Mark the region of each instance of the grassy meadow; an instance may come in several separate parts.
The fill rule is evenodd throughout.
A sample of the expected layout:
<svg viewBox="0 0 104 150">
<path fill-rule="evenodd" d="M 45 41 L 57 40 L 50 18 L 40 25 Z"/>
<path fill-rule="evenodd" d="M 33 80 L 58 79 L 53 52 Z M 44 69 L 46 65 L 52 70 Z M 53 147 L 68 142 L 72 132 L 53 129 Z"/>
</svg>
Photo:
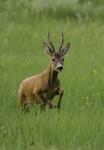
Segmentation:
<svg viewBox="0 0 104 150">
<path fill-rule="evenodd" d="M 35 3 L 35 0 L 31 0 L 30 4 L 28 0 L 25 3 L 21 0 L 15 3 L 13 0 L 1 0 L 0 3 L 0 150 L 77 150 L 104 150 L 104 26 L 103 15 L 102 13 L 104 9 L 103 1 L 99 0 L 99 6 L 96 1 L 89 1 L 89 5 L 86 1 L 62 1 L 54 0 L 55 7 L 50 0 L 46 0 L 43 6 L 41 0 Z M 64 31 L 65 40 L 66 42 L 71 41 L 71 48 L 68 54 L 65 56 L 64 69 L 59 75 L 64 92 L 60 111 L 56 109 L 41 112 L 38 106 L 35 108 L 31 108 L 30 112 L 26 114 L 22 114 L 17 106 L 16 101 L 17 90 L 19 85 L 22 80 L 29 76 L 39 73 L 47 68 L 49 61 L 48 57 L 44 52 L 42 42 L 47 40 L 47 32 L 50 31 L 52 39 L 57 49 L 59 48 L 61 32 Z M 58 97 L 54 97 L 53 103 L 57 103 Z M 86 12 L 85 17 L 82 12 Z M 80 15 L 76 14 L 78 10 Z"/>
</svg>

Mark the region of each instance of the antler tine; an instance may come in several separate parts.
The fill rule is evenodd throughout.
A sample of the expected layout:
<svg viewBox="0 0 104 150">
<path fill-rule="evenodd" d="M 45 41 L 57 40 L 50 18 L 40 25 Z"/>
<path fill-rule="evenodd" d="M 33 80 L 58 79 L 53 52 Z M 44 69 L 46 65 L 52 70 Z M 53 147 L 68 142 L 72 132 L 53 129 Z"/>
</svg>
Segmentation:
<svg viewBox="0 0 104 150">
<path fill-rule="evenodd" d="M 50 50 L 50 48 L 47 43 L 43 42 L 43 45 L 46 45 Z"/>
<path fill-rule="evenodd" d="M 61 44 L 59 50 L 60 51 L 61 51 L 64 41 L 64 36 L 62 31 L 62 35 Z"/>
<path fill-rule="evenodd" d="M 53 50 L 54 52 L 55 50 L 55 48 L 50 39 L 50 33 L 48 31 L 48 41 L 50 45 Z"/>
</svg>

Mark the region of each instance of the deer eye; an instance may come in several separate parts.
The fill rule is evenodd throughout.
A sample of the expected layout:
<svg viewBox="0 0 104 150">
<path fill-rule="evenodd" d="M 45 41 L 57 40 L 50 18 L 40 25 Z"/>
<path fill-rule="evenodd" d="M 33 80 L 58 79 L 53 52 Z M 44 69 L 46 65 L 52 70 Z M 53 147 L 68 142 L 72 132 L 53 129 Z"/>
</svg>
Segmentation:
<svg viewBox="0 0 104 150">
<path fill-rule="evenodd" d="M 55 60 L 55 58 L 52 58 L 53 63 Z"/>
</svg>

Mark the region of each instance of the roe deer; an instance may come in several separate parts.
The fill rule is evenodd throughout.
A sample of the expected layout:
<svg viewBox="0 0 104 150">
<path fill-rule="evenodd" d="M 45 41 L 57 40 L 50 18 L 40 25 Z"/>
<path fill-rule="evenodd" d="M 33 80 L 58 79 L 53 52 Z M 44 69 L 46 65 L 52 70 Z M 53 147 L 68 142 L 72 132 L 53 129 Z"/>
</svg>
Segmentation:
<svg viewBox="0 0 104 150">
<path fill-rule="evenodd" d="M 63 94 L 64 91 L 62 90 L 59 79 L 58 78 L 58 73 L 63 69 L 64 57 L 64 56 L 68 51 L 70 47 L 70 42 L 68 42 L 63 48 L 64 39 L 63 32 L 62 35 L 61 44 L 57 53 L 55 50 L 55 48 L 50 39 L 50 36 L 48 32 L 48 44 L 44 42 L 43 43 L 43 44 L 45 48 L 46 53 L 50 56 L 50 63 L 47 69 L 41 73 L 37 75 L 32 76 L 23 80 L 19 87 L 18 92 L 18 104 L 24 108 L 29 104 L 39 104 L 42 108 L 49 107 L 47 108 L 52 108 L 54 107 L 52 104 L 52 98 L 53 100 L 54 96 L 59 95 L 59 99 L 58 103 L 55 107 L 58 108 L 59 110 L 61 102 L 61 101 Z"/>
</svg>

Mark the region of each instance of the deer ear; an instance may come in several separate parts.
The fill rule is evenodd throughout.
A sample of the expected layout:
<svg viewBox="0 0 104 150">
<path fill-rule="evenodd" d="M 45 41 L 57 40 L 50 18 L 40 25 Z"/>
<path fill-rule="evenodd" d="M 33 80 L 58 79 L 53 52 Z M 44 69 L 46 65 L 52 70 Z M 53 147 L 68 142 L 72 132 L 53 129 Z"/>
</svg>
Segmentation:
<svg viewBox="0 0 104 150">
<path fill-rule="evenodd" d="M 54 51 L 44 42 L 43 41 L 43 45 L 46 53 L 50 56 L 52 56 Z"/>
<path fill-rule="evenodd" d="M 62 56 L 64 56 L 68 51 L 70 47 L 70 42 L 66 44 L 65 47 L 64 46 L 61 50 Z"/>
</svg>

